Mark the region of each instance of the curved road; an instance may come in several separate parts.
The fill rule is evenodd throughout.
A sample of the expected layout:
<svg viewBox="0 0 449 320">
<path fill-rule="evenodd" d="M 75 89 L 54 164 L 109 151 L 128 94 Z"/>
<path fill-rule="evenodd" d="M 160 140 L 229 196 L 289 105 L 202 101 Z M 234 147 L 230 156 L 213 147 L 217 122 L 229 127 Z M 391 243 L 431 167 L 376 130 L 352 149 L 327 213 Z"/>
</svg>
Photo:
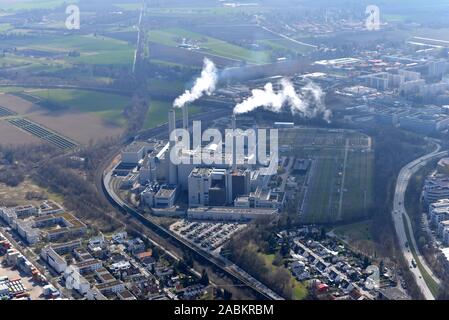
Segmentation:
<svg viewBox="0 0 449 320">
<path fill-rule="evenodd" d="M 431 161 L 448 154 L 448 151 L 441 151 L 440 153 L 441 146 L 437 144 L 437 148 L 432 152 L 421 157 L 411 162 L 402 168 L 397 179 L 392 213 L 392 217 L 395 227 L 397 237 L 402 254 L 407 263 L 411 264 L 414 257 L 410 249 L 413 248 L 419 262 L 428 274 L 432 277 L 435 282 L 440 283 L 439 279 L 435 276 L 422 255 L 416 243 L 413 233 L 411 222 L 404 205 L 405 194 L 410 178 Z M 410 270 L 414 276 L 417 284 L 420 288 L 422 293 L 427 300 L 434 300 L 435 298 L 424 279 L 422 272 L 418 266 L 410 268 Z M 410 242 L 407 237 L 407 232 L 410 236 Z M 408 227 L 406 232 L 405 225 Z"/>
</svg>

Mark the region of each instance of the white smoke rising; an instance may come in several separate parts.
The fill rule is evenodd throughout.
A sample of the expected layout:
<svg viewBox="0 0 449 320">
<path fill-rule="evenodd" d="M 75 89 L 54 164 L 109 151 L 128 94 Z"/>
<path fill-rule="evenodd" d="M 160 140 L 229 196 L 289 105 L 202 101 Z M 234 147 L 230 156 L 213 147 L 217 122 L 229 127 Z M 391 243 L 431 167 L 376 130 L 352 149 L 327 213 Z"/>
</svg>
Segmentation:
<svg viewBox="0 0 449 320">
<path fill-rule="evenodd" d="M 249 112 L 261 107 L 267 110 L 278 113 L 284 106 L 288 106 L 292 114 L 298 114 L 298 113 L 307 118 L 311 118 L 322 115 L 325 120 L 329 122 L 331 115 L 331 111 L 326 108 L 324 101 L 325 94 L 320 87 L 311 81 L 298 92 L 297 93 L 293 85 L 289 80 L 285 78 L 281 80 L 281 89 L 275 93 L 272 83 L 267 83 L 264 87 L 264 89 L 254 89 L 251 96 L 241 103 L 237 104 L 234 109 L 234 114 L 240 114 Z"/>
<path fill-rule="evenodd" d="M 216 67 L 212 61 L 206 58 L 204 60 L 203 69 L 199 78 L 197 78 L 191 90 L 187 90 L 180 96 L 174 101 L 173 106 L 179 108 L 180 108 L 189 103 L 191 103 L 200 98 L 204 95 L 211 95 L 215 89 L 218 77 Z"/>
</svg>

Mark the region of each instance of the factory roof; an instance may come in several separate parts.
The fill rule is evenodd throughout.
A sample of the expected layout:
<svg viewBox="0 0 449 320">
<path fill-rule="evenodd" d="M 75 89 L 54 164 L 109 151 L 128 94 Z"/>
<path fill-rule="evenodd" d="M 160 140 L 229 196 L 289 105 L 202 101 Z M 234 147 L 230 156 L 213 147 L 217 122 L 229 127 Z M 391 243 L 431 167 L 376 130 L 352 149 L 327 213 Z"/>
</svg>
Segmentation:
<svg viewBox="0 0 449 320">
<path fill-rule="evenodd" d="M 129 153 L 138 152 L 142 150 L 145 146 L 143 142 L 134 142 L 126 146 L 123 150 L 123 152 Z"/>
<path fill-rule="evenodd" d="M 209 168 L 201 168 L 195 167 L 191 172 L 190 176 L 193 177 L 209 177 L 211 174 L 213 169 Z"/>
<path fill-rule="evenodd" d="M 158 192 L 156 193 L 155 197 L 160 198 L 169 198 L 173 196 L 176 191 L 176 188 L 167 186 L 163 186 L 165 187 L 160 188 Z"/>
<path fill-rule="evenodd" d="M 194 208 L 189 208 L 188 211 L 192 213 L 202 213 L 200 212 L 209 213 L 218 213 L 241 214 L 254 214 L 267 215 L 272 214 L 277 212 L 278 211 L 273 209 L 257 208 L 251 208 L 231 207 L 198 207 Z"/>
</svg>

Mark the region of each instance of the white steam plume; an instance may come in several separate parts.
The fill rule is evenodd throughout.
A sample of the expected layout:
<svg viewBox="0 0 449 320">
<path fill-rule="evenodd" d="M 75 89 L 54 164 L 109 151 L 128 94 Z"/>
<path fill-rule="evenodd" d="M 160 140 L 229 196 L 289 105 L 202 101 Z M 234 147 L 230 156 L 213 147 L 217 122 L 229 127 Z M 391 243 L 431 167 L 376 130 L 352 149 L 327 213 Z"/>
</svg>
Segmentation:
<svg viewBox="0 0 449 320">
<path fill-rule="evenodd" d="M 189 103 L 191 103 L 200 98 L 204 95 L 211 95 L 215 89 L 217 81 L 217 71 L 216 67 L 212 61 L 206 58 L 205 57 L 204 62 L 203 69 L 199 78 L 197 78 L 191 90 L 187 90 L 180 96 L 174 101 L 173 106 L 179 108 L 180 108 Z"/>
<path fill-rule="evenodd" d="M 331 111 L 326 109 L 324 101 L 324 93 L 320 87 L 311 81 L 298 92 L 297 93 L 293 85 L 289 80 L 285 78 L 281 80 L 281 88 L 279 91 L 275 92 L 271 83 L 267 83 L 264 87 L 264 89 L 254 89 L 251 96 L 241 103 L 236 105 L 234 109 L 234 114 L 240 114 L 249 112 L 261 107 L 267 110 L 278 113 L 282 110 L 282 107 L 286 105 L 289 107 L 292 114 L 298 114 L 298 113 L 307 118 L 311 118 L 322 115 L 325 120 L 329 122 L 331 115 Z"/>
</svg>

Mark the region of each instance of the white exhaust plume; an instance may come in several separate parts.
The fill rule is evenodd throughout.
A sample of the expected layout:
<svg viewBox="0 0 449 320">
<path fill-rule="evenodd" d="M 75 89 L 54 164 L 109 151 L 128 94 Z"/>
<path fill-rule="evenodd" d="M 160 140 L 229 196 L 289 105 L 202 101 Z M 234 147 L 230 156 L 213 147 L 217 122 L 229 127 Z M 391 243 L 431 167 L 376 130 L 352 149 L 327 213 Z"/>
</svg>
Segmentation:
<svg viewBox="0 0 449 320">
<path fill-rule="evenodd" d="M 215 89 L 218 77 L 216 67 L 212 61 L 206 58 L 205 58 L 202 72 L 200 77 L 196 79 L 195 83 L 191 90 L 187 90 L 180 96 L 174 101 L 173 106 L 179 108 L 184 106 L 189 103 L 191 103 L 200 98 L 204 95 L 211 95 Z"/>
<path fill-rule="evenodd" d="M 298 114 L 298 113 L 307 118 L 311 118 L 322 115 L 325 120 L 329 122 L 331 115 L 331 111 L 326 109 L 324 101 L 324 93 L 320 87 L 311 81 L 297 93 L 293 85 L 289 80 L 285 78 L 281 80 L 281 89 L 277 92 L 274 91 L 272 83 L 267 83 L 264 87 L 264 89 L 256 89 L 252 90 L 252 96 L 241 103 L 236 105 L 234 109 L 234 114 L 240 114 L 252 111 L 260 107 L 273 112 L 279 113 L 286 104 L 289 107 L 292 114 Z"/>
</svg>

